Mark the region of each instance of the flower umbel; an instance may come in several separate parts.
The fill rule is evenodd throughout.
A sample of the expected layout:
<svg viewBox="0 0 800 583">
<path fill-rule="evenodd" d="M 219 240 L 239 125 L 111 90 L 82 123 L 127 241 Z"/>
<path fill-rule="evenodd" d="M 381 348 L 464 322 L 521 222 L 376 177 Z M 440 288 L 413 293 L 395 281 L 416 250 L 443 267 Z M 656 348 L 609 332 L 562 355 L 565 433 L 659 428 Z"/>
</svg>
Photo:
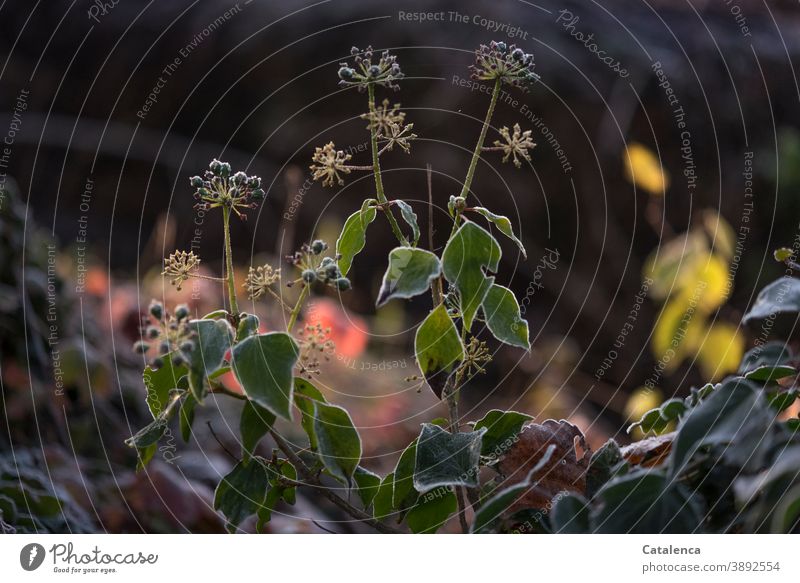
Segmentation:
<svg viewBox="0 0 800 583">
<path fill-rule="evenodd" d="M 513 134 L 505 125 L 500 129 L 499 133 L 505 141 L 495 140 L 494 143 L 495 147 L 503 151 L 504 155 L 501 162 L 505 163 L 513 156 L 513 163 L 517 168 L 521 167 L 520 157 L 530 162 L 531 158 L 528 150 L 533 148 L 537 145 L 531 138 L 531 130 L 521 131 L 519 124 L 514 124 L 513 129 Z"/>
<path fill-rule="evenodd" d="M 248 294 L 248 299 L 253 300 L 258 299 L 266 293 L 271 285 L 280 280 L 281 269 L 274 269 L 269 263 L 256 268 L 250 267 L 247 274 L 244 286 Z"/>
<path fill-rule="evenodd" d="M 390 127 L 393 125 L 403 126 L 405 119 L 405 112 L 399 111 L 401 103 L 396 103 L 390 107 L 390 103 L 389 99 L 384 99 L 380 107 L 376 107 L 372 112 L 362 114 L 360 118 L 368 121 L 367 130 L 374 130 L 378 134 L 385 134 L 390 131 Z"/>
<path fill-rule="evenodd" d="M 493 359 L 485 341 L 481 341 L 473 337 L 465 347 L 465 357 L 460 366 L 464 373 L 465 378 L 468 379 L 479 373 L 485 373 L 485 366 Z"/>
<path fill-rule="evenodd" d="M 410 142 L 418 136 L 410 131 L 413 129 L 414 124 L 412 123 L 405 126 L 401 126 L 397 124 L 391 124 L 387 133 L 381 133 L 377 135 L 378 142 L 382 144 L 384 150 L 392 151 L 395 144 L 399 147 L 406 153 L 410 153 Z"/>
<path fill-rule="evenodd" d="M 330 338 L 331 332 L 330 328 L 323 328 L 319 322 L 315 324 L 306 324 L 298 334 L 298 342 L 300 350 L 300 356 L 297 363 L 300 376 L 305 376 L 310 379 L 315 375 L 321 374 L 320 367 L 322 363 L 321 358 L 328 362 L 335 351 L 335 343 Z"/>
<path fill-rule="evenodd" d="M 153 346 L 157 347 L 157 355 L 149 361 L 151 368 L 158 369 L 164 364 L 164 359 L 169 357 L 176 367 L 187 363 L 194 348 L 194 339 L 196 334 L 188 327 L 190 312 L 189 308 L 186 304 L 177 305 L 172 313 L 168 312 L 160 302 L 153 300 L 150 305 L 147 316 L 143 320 L 143 326 L 141 332 L 142 339 L 134 344 L 134 352 L 141 354 L 148 353 Z"/>
<path fill-rule="evenodd" d="M 214 159 L 209 166 L 209 170 L 204 173 L 203 177 L 195 176 L 190 179 L 191 185 L 197 189 L 193 196 L 197 201 L 195 208 L 206 211 L 213 208 L 225 207 L 231 210 L 245 221 L 246 217 L 242 210 L 255 208 L 258 202 L 266 196 L 261 187 L 261 179 L 256 176 L 247 176 L 244 172 L 240 171 L 231 175 L 231 167 L 229 163 Z"/>
<path fill-rule="evenodd" d="M 177 290 L 181 290 L 183 282 L 192 277 L 193 273 L 199 266 L 201 259 L 192 251 L 174 251 L 168 258 L 164 259 L 164 268 L 161 274 L 171 278 L 171 283 L 176 286 Z"/>
<path fill-rule="evenodd" d="M 349 154 L 347 154 L 342 150 L 336 150 L 334 142 L 330 142 L 321 148 L 317 147 L 312 158 L 313 163 L 310 167 L 313 173 L 312 180 L 317 180 L 322 179 L 322 186 L 333 186 L 335 181 L 340 186 L 344 184 L 344 181 L 339 174 L 349 174 L 351 169 L 346 163 L 353 157 Z"/>
<path fill-rule="evenodd" d="M 370 45 L 362 51 L 356 47 L 352 47 L 351 54 L 354 58 L 354 68 L 346 62 L 341 62 L 338 73 L 340 80 L 340 85 L 344 87 L 355 86 L 362 92 L 370 85 L 379 85 L 396 91 L 400 89 L 395 81 L 405 77 L 396 61 L 396 56 L 392 55 L 387 51 L 383 51 L 377 61 L 373 62 L 374 51 Z"/>
<path fill-rule="evenodd" d="M 476 51 L 476 63 L 470 66 L 473 79 L 490 81 L 499 80 L 504 83 L 524 89 L 526 84 L 538 80 L 539 76 L 533 72 L 534 66 L 534 60 L 533 55 L 525 52 L 513 44 L 509 46 L 504 42 L 493 41 L 488 45 L 481 45 Z"/>
<path fill-rule="evenodd" d="M 352 287 L 349 279 L 344 277 L 335 259 L 329 256 L 321 257 L 322 253 L 328 249 L 328 244 L 321 240 L 316 240 L 309 244 L 303 244 L 300 250 L 291 255 L 286 257 L 288 263 L 298 268 L 301 274 L 299 278 L 287 283 L 287 287 L 299 283 L 305 286 L 310 286 L 317 282 L 330 286 L 340 291 L 347 291 Z"/>
</svg>

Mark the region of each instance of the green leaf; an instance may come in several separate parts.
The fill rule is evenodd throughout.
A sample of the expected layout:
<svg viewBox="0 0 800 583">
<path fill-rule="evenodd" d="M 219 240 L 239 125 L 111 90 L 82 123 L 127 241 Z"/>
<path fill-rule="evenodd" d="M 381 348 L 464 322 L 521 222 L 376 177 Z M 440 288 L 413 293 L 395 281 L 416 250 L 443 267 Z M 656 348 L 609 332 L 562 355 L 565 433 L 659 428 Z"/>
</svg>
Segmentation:
<svg viewBox="0 0 800 583">
<path fill-rule="evenodd" d="M 317 437 L 314 428 L 314 401 L 318 401 L 323 403 L 327 402 L 321 392 L 313 385 L 308 381 L 300 377 L 294 378 L 295 396 L 295 405 L 301 412 L 301 424 L 309 439 L 310 449 L 314 451 L 318 449 Z M 299 395 L 307 398 L 297 398 Z"/>
<path fill-rule="evenodd" d="M 441 270 L 441 265 L 438 257 L 431 252 L 421 249 L 409 247 L 399 247 L 392 250 L 389 255 L 389 264 L 383 278 L 377 301 L 378 308 L 394 298 L 411 298 L 428 290 L 432 281 L 439 277 Z"/>
<path fill-rule="evenodd" d="M 725 450 L 724 457 L 743 464 L 749 460 L 756 450 L 762 444 L 765 430 L 771 423 L 774 416 L 769 408 L 762 390 L 751 382 L 741 378 L 729 378 L 724 381 L 703 401 L 694 408 L 683 418 L 671 451 L 671 467 L 672 475 L 677 475 L 696 451 L 707 444 L 723 445 L 730 444 Z"/>
<path fill-rule="evenodd" d="M 340 256 L 338 263 L 341 272 L 343 276 L 347 275 L 355 257 L 364 247 L 366 243 L 366 227 L 376 219 L 376 209 L 368 205 L 374 201 L 369 199 L 364 202 L 361 209 L 349 216 L 344 225 L 340 236 L 336 243 L 336 254 Z"/>
<path fill-rule="evenodd" d="M 177 366 L 174 365 L 171 358 L 173 353 L 162 356 L 163 365 L 155 370 L 148 366 L 144 369 L 143 379 L 147 392 L 146 401 L 149 409 L 154 419 L 159 417 L 166 407 L 169 400 L 169 395 L 172 390 L 178 388 L 179 381 L 187 374 L 188 370 L 185 365 Z"/>
<path fill-rule="evenodd" d="M 314 401 L 314 429 L 318 443 L 318 452 L 324 466 L 332 476 L 351 486 L 353 475 L 361 459 L 362 448 L 360 438 L 347 411 L 335 405 Z"/>
<path fill-rule="evenodd" d="M 394 475 L 390 473 L 382 480 L 378 490 L 373 500 L 373 516 L 377 519 L 383 519 L 391 515 L 393 508 L 393 495 Z"/>
<path fill-rule="evenodd" d="M 573 534 L 584 534 L 590 532 L 589 509 L 587 500 L 582 495 L 571 493 L 562 493 L 557 497 L 550 514 L 551 527 L 554 533 Z"/>
<path fill-rule="evenodd" d="M 475 316 L 494 281 L 494 277 L 487 277 L 484 268 L 496 273 L 502 253 L 499 244 L 485 229 L 470 221 L 465 221 L 448 242 L 442 257 L 442 266 L 445 277 L 458 290 L 461 315 L 465 329 L 470 330 Z"/>
<path fill-rule="evenodd" d="M 369 508 L 377 494 L 380 488 L 381 480 L 379 476 L 363 467 L 358 465 L 353 476 L 359 496 L 365 509 Z"/>
<path fill-rule="evenodd" d="M 783 411 L 790 407 L 797 399 L 800 394 L 797 390 L 790 390 L 786 391 L 780 390 L 782 391 L 777 391 L 768 395 L 768 400 L 771 407 L 779 412 Z"/>
<path fill-rule="evenodd" d="M 420 369 L 429 385 L 436 395 L 440 398 L 448 375 L 452 370 L 456 362 L 463 360 L 464 356 L 464 348 L 456 328 L 443 303 L 432 310 L 417 330 L 415 338 L 415 354 Z"/>
<path fill-rule="evenodd" d="M 475 423 L 474 430 L 486 429 L 482 441 L 481 456 L 496 459 L 503 455 L 515 442 L 517 436 L 526 422 L 533 418 L 528 415 L 513 411 L 503 411 L 495 409 L 488 412 L 482 419 Z"/>
<path fill-rule="evenodd" d="M 401 511 L 405 510 L 412 506 L 420 495 L 414 487 L 414 475 L 416 459 L 417 443 L 416 438 L 403 452 L 399 458 L 393 473 L 394 479 L 392 502 L 393 509 Z"/>
<path fill-rule="evenodd" d="M 267 434 L 275 422 L 276 417 L 270 412 L 253 401 L 249 400 L 245 402 L 240 419 L 240 431 L 242 438 L 243 457 L 245 462 L 254 454 L 255 448 L 263 436 Z"/>
<path fill-rule="evenodd" d="M 698 501 L 687 488 L 660 472 L 640 470 L 613 480 L 604 486 L 596 496 L 599 506 L 591 511 L 590 520 L 593 532 L 604 533 L 692 533 L 702 525 L 703 514 Z"/>
<path fill-rule="evenodd" d="M 534 467 L 530 470 L 525 480 L 496 492 L 476 511 L 473 523 L 470 528 L 470 532 L 475 533 L 488 532 L 494 524 L 513 504 L 527 493 L 532 486 L 532 476 L 546 465 L 550 460 L 555 450 L 555 444 L 550 444 Z"/>
<path fill-rule="evenodd" d="M 236 335 L 236 342 L 239 342 L 252 335 L 258 333 L 259 325 L 259 318 L 253 314 L 242 314 L 239 323 Z"/>
<path fill-rule="evenodd" d="M 662 433 L 671 423 L 676 421 L 687 411 L 688 407 L 683 399 L 674 398 L 664 402 L 660 407 L 651 410 L 645 413 L 639 421 L 629 426 L 628 433 L 639 427 L 645 433 L 649 432 Z"/>
<path fill-rule="evenodd" d="M 131 437 L 125 440 L 125 443 L 140 450 L 145 449 L 152 445 L 156 444 L 166 431 L 168 426 L 167 419 L 161 416 L 144 427 Z"/>
<path fill-rule="evenodd" d="M 498 230 L 512 240 L 519 248 L 524 258 L 527 258 L 526 251 L 522 243 L 514 234 L 511 222 L 507 217 L 493 213 L 484 207 L 473 207 L 471 210 L 479 213 L 492 223 L 493 223 Z"/>
<path fill-rule="evenodd" d="M 194 347 L 188 355 L 190 364 L 189 371 L 189 386 L 196 399 L 201 403 L 205 395 L 206 385 L 206 378 L 222 366 L 224 358 L 232 343 L 233 337 L 233 331 L 229 323 L 223 319 L 218 320 L 193 320 L 186 326 L 194 333 L 192 339 Z"/>
<path fill-rule="evenodd" d="M 753 320 L 767 318 L 776 314 L 795 313 L 800 312 L 800 280 L 793 277 L 782 277 L 763 288 L 757 297 L 755 302 L 751 308 L 744 316 L 742 320 L 745 324 Z"/>
<path fill-rule="evenodd" d="M 297 470 L 293 464 L 287 460 L 284 460 L 281 464 L 280 469 L 282 477 L 292 481 L 292 482 L 296 482 L 298 478 Z M 286 503 L 293 506 L 296 502 L 296 489 L 295 485 L 290 487 L 280 487 L 281 496 Z"/>
<path fill-rule="evenodd" d="M 441 487 L 420 496 L 416 504 L 408 513 L 406 517 L 406 522 L 413 533 L 432 534 L 437 532 L 447 521 L 449 517 L 457 511 L 457 500 L 454 492 L 449 489 Z"/>
<path fill-rule="evenodd" d="M 402 219 L 412 228 L 413 236 L 413 246 L 416 247 L 420 237 L 420 229 L 417 220 L 417 216 L 410 205 L 404 201 L 400 200 L 395 200 L 394 203 L 400 208 Z"/>
<path fill-rule="evenodd" d="M 747 373 L 764 366 L 776 367 L 789 364 L 792 359 L 792 354 L 790 349 L 786 343 L 779 341 L 772 341 L 757 346 L 745 353 L 741 364 L 737 373 L 743 376 Z"/>
<path fill-rule="evenodd" d="M 293 419 L 291 410 L 293 387 L 293 370 L 299 355 L 299 350 L 294 340 L 288 333 L 274 332 L 266 334 L 252 336 L 237 344 L 232 351 L 232 363 L 235 375 L 248 397 L 277 416 L 289 420 Z"/>
<path fill-rule="evenodd" d="M 592 454 L 587 470 L 586 477 L 586 494 L 591 498 L 606 483 L 615 476 L 624 473 L 627 468 L 627 463 L 624 459 L 620 447 L 614 439 L 609 439 L 602 447 Z"/>
<path fill-rule="evenodd" d="M 256 513 L 264 504 L 269 487 L 267 469 L 260 459 L 255 458 L 253 463 L 238 463 L 221 481 L 216 488 L 214 500 L 214 509 L 222 512 L 227 520 L 226 528 L 230 531 L 234 531 L 239 524 L 246 518 Z"/>
<path fill-rule="evenodd" d="M 191 430 L 194 420 L 197 401 L 191 393 L 186 393 L 180 409 L 179 420 L 181 435 L 184 442 L 188 442 L 191 435 Z"/>
<path fill-rule="evenodd" d="M 477 431 L 452 434 L 438 426 L 424 423 L 417 443 L 413 485 L 418 492 L 423 493 L 439 486 L 455 486 L 478 487 L 479 465 L 482 437 L 486 430 L 482 429 Z"/>
<path fill-rule="evenodd" d="M 496 339 L 507 344 L 529 350 L 530 348 L 528 323 L 521 316 L 520 308 L 516 298 L 511 290 L 493 283 L 483 301 L 482 306 L 487 326 Z"/>
<path fill-rule="evenodd" d="M 766 365 L 754 369 L 744 374 L 744 377 L 748 379 L 764 383 L 769 383 L 784 378 L 795 376 L 799 373 L 794 367 L 783 365 L 776 366 Z"/>
</svg>

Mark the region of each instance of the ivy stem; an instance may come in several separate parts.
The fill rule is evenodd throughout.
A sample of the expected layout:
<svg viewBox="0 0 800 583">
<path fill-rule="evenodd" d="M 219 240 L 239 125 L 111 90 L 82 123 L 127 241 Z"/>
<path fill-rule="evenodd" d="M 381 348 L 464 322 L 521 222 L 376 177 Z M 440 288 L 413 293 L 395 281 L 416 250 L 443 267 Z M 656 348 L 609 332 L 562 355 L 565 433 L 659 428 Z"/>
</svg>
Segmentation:
<svg viewBox="0 0 800 583">
<path fill-rule="evenodd" d="M 470 191 L 471 185 L 482 149 L 500 92 L 501 86 L 501 79 L 497 78 L 495 83 L 490 102 L 481 130 L 475 149 L 472 156 L 465 180 L 460 196 L 466 199 Z"/>
<path fill-rule="evenodd" d="M 376 196 L 380 204 L 384 204 L 388 202 L 383 185 L 380 164 L 376 128 L 371 123 L 370 132 L 370 137 L 373 165 L 373 171 L 375 182 Z M 408 241 L 403 234 L 391 210 L 388 206 L 384 206 L 383 209 L 395 236 L 401 245 L 408 246 Z M 375 93 L 373 84 L 369 83 L 367 87 L 368 89 L 368 104 L 370 115 L 375 115 Z"/>
<path fill-rule="evenodd" d="M 291 332 L 296 322 L 303 304 L 310 290 L 310 285 L 304 284 L 300 294 L 294 307 L 291 312 L 289 320 L 287 327 L 287 332 Z"/>
<path fill-rule="evenodd" d="M 278 447 L 303 476 L 308 483 L 302 485 L 305 485 L 317 488 L 334 504 L 354 518 L 382 533 L 395 534 L 399 534 L 399 531 L 378 521 L 363 511 L 353 506 L 321 483 L 318 477 L 313 474 L 299 456 L 295 453 L 290 444 L 285 441 L 282 436 L 271 428 L 270 434 L 276 443 Z"/>
<path fill-rule="evenodd" d="M 228 286 L 229 301 L 232 315 L 238 318 L 239 312 L 236 296 L 236 291 L 235 278 L 233 268 L 232 251 L 230 231 L 230 209 L 226 206 L 222 206 L 223 215 L 224 237 L 226 269 L 226 275 Z"/>
<path fill-rule="evenodd" d="M 454 381 L 444 388 L 444 393 L 448 406 L 449 422 L 450 420 L 449 429 L 452 434 L 460 433 L 458 406 L 458 394 L 462 378 L 461 370 L 456 372 Z M 459 522 L 462 532 L 466 534 L 470 531 L 466 518 L 465 487 L 457 486 L 455 492 L 457 502 Z"/>
</svg>

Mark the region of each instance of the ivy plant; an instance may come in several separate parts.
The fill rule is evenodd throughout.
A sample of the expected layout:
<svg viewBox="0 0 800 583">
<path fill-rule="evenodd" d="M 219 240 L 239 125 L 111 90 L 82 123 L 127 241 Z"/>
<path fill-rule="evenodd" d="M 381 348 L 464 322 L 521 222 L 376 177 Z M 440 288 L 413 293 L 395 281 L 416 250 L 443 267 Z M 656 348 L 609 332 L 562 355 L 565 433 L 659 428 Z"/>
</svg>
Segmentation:
<svg viewBox="0 0 800 583">
<path fill-rule="evenodd" d="M 389 196 L 381 174 L 385 157 L 398 150 L 409 154 L 416 135 L 403 110 L 387 98 L 378 103 L 379 92 L 398 90 L 404 75 L 394 54 L 352 48 L 350 60 L 339 65 L 339 84 L 367 97 L 363 116 L 369 136 L 371 160 L 357 164 L 331 141 L 315 150 L 310 168 L 314 179 L 326 187 L 340 186 L 351 172 L 370 172 L 375 186 L 347 219 L 332 252 L 326 242 L 314 239 L 288 258 L 293 276 L 272 265 L 251 266 L 243 284 L 251 300 L 267 300 L 285 314 L 285 329 L 261 333 L 257 315 L 239 310 L 231 242 L 232 220 L 242 219 L 266 196 L 259 177 L 232 171 L 230 164 L 215 159 L 203 175 L 190 178 L 198 209 L 220 211 L 224 235 L 224 272 L 219 278 L 198 273 L 200 258 L 194 252 L 177 250 L 165 259 L 163 275 L 178 287 L 192 277 L 219 281 L 227 289 L 224 307 L 196 318 L 185 304 L 170 310 L 154 300 L 135 350 L 148 358 L 144 376 L 152 422 L 128 439 L 143 467 L 153 457 L 173 418 L 177 418 L 184 440 L 191 436 L 194 413 L 210 393 L 243 401 L 240 423 L 241 451 L 232 470 L 220 480 L 213 504 L 234 531 L 249 517 L 256 516 L 258 529 L 265 527 L 278 503 L 294 504 L 297 488 L 335 504 L 354 519 L 381 532 L 436 532 L 457 514 L 462 531 L 468 532 L 467 505 L 477 512 L 491 485 L 481 484 L 483 466 L 493 466 L 530 417 L 513 411 L 494 411 L 471 426 L 458 413 L 460 390 L 492 360 L 488 345 L 477 337 L 484 328 L 499 342 L 527 351 L 530 347 L 528 329 L 513 291 L 497 282 L 502 250 L 493 232 L 508 238 L 524 256 L 525 249 L 508 218 L 473 203 L 472 182 L 483 153 L 498 151 L 518 167 L 530 160 L 531 132 L 502 127 L 493 145 L 485 144 L 503 86 L 524 90 L 537 79 L 532 56 L 516 46 L 496 41 L 477 49 L 471 75 L 490 88 L 490 97 L 460 192 L 449 197 L 449 236 L 441 253 L 423 247 L 417 211 L 410 202 Z M 431 309 L 417 328 L 413 346 L 420 373 L 413 379 L 425 383 L 447 406 L 449 418 L 423 424 L 418 437 L 404 450 L 393 472 L 382 478 L 361 465 L 362 441 L 347 409 L 328 401 L 312 381 L 320 365 L 312 353 L 330 348 L 324 330 L 298 324 L 310 294 L 324 285 L 344 293 L 352 287 L 348 274 L 367 243 L 370 227 L 380 214 L 388 223 L 398 245 L 389 252 L 376 307 L 430 293 Z M 300 424 L 308 439 L 301 449 L 287 442 L 275 428 L 276 420 Z M 272 456 L 258 456 L 258 443 L 268 436 L 275 445 Z M 241 395 L 219 382 L 226 373 L 232 373 L 242 388 Z M 282 284 L 298 290 L 291 305 L 277 288 Z"/>
</svg>

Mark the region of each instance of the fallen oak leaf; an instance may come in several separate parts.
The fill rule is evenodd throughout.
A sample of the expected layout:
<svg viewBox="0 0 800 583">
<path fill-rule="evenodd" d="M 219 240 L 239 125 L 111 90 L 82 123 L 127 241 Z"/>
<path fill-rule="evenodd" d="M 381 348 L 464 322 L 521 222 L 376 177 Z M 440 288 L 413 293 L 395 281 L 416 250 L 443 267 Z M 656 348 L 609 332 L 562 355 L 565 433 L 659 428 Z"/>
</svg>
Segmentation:
<svg viewBox="0 0 800 583">
<path fill-rule="evenodd" d="M 517 440 L 499 461 L 496 467 L 499 473 L 505 478 L 501 487 L 507 487 L 526 482 L 531 484 L 525 494 L 517 499 L 510 507 L 511 512 L 529 508 L 546 508 L 555 496 L 561 492 L 572 492 L 586 495 L 586 474 L 591 452 L 580 429 L 574 425 L 564 420 L 558 421 L 550 419 L 540 424 L 527 424 L 519 434 Z M 541 463 L 543 454 L 552 446 L 552 453 L 545 463 Z M 582 452 L 579 458 L 578 447 Z"/>
</svg>

